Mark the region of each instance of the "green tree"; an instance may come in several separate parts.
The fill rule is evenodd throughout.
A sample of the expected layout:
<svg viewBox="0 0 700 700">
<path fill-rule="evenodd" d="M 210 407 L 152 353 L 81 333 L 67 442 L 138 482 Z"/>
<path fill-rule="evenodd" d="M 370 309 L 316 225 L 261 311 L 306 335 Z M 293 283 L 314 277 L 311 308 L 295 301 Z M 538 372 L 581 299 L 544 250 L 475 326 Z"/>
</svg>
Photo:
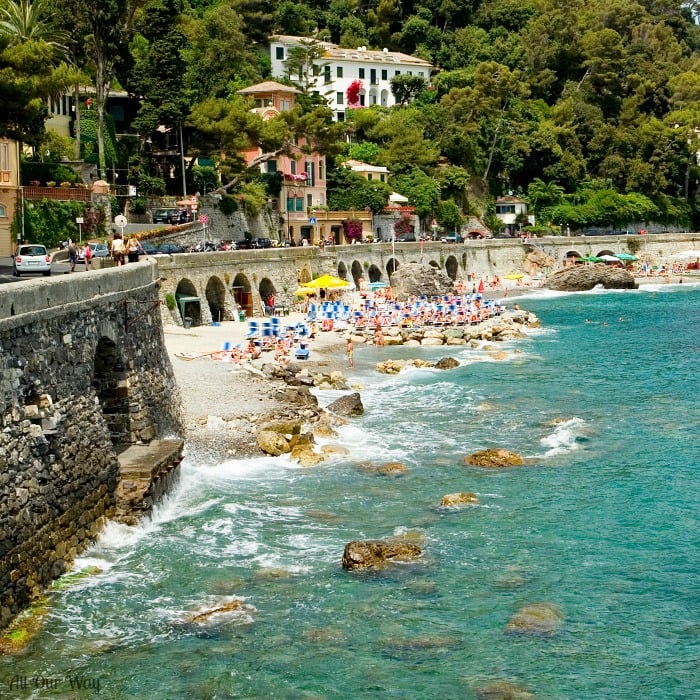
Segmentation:
<svg viewBox="0 0 700 700">
<path fill-rule="evenodd" d="M 415 207 L 416 214 L 424 219 L 432 215 L 436 210 L 440 197 L 440 189 L 437 181 L 418 168 L 414 167 L 409 172 L 391 177 L 390 184 L 393 189 L 409 199 L 409 204 Z"/>
<path fill-rule="evenodd" d="M 360 211 L 369 208 L 375 213 L 381 212 L 387 205 L 391 189 L 387 184 L 376 181 L 369 181 L 345 166 L 341 166 L 336 168 L 329 170 L 327 182 L 327 201 L 331 210 L 349 211 L 353 210 Z"/>
<path fill-rule="evenodd" d="M 423 77 L 402 74 L 392 77 L 390 81 L 392 93 L 397 103 L 402 106 L 417 98 L 418 95 L 426 89 L 426 82 Z"/>
</svg>

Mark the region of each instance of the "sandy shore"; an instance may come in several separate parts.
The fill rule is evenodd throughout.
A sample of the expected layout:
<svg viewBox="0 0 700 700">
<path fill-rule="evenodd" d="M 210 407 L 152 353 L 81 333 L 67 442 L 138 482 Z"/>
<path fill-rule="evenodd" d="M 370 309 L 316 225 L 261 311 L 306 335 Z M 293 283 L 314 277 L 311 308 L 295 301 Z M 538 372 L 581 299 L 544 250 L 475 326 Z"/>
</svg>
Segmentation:
<svg viewBox="0 0 700 700">
<path fill-rule="evenodd" d="M 185 437 L 189 446 L 196 446 L 199 453 L 211 460 L 262 455 L 255 441 L 256 428 L 262 423 L 280 416 L 289 415 L 290 408 L 282 392 L 285 382 L 264 376 L 271 365 L 275 365 L 273 352 L 264 352 L 259 359 L 237 363 L 213 360 L 210 354 L 221 350 L 225 343 L 244 344 L 248 326 L 247 322 L 222 322 L 220 326 L 206 325 L 187 329 L 172 324 L 164 327 L 165 343 L 181 394 L 185 427 Z M 324 332 L 310 342 L 310 358 L 305 361 L 292 361 L 296 366 L 312 374 L 346 370 L 342 333 Z M 282 319 L 283 325 L 292 325 L 305 319 L 302 314 L 293 313 Z"/>
</svg>

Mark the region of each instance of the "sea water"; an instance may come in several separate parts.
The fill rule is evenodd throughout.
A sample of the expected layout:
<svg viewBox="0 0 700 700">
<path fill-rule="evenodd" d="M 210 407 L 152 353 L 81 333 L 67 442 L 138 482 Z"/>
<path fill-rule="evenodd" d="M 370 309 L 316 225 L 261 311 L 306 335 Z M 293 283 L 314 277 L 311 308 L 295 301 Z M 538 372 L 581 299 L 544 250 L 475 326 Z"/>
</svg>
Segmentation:
<svg viewBox="0 0 700 700">
<path fill-rule="evenodd" d="M 186 456 L 179 485 L 148 521 L 138 527 L 111 524 L 76 566 L 97 566 L 100 572 L 51 597 L 44 630 L 21 656 L 0 658 L 0 697 L 103 697 L 118 700 L 149 698 L 477 698 L 491 682 L 508 681 L 540 698 L 687 698 L 699 696 L 700 613 L 698 383 L 700 288 L 664 285 L 634 291 L 538 296 L 517 300 L 540 317 L 543 325 L 523 339 L 497 346 L 507 354 L 497 357 L 487 348 L 358 348 L 350 381 L 360 383 L 366 414 L 342 427 L 336 441 L 350 450 L 313 468 L 301 468 L 283 457 L 207 464 L 194 452 Z M 421 560 L 379 572 L 349 573 L 340 567 L 344 545 L 351 540 L 404 536 L 422 547 Z M 559 609 L 562 623 L 549 634 L 507 634 L 504 628 L 521 606 L 544 602 Z M 464 456 L 486 447 L 505 447 L 526 457 L 526 467 L 487 471 L 464 465 Z M 439 359 L 448 354 L 458 357 L 461 366 L 451 370 L 410 369 L 392 377 L 376 373 L 375 362 L 392 357 Z M 464 491 L 476 493 L 480 504 L 461 509 L 440 508 L 442 495 Z M 400 460 L 409 469 L 401 478 L 381 477 L 366 466 Z M 195 621 L 196 613 L 233 604 L 233 608 Z M 337 394 L 319 394 L 324 405 Z"/>
</svg>

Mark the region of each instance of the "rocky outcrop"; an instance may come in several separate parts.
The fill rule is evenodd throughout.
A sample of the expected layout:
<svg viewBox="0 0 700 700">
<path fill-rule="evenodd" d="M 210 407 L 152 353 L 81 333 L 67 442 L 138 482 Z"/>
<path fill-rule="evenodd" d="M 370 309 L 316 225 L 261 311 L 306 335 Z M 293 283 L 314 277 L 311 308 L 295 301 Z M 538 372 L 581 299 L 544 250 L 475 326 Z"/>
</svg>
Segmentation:
<svg viewBox="0 0 700 700">
<path fill-rule="evenodd" d="M 417 263 L 404 263 L 390 276 L 390 283 L 396 297 L 400 300 L 405 300 L 412 295 L 441 296 L 454 291 L 454 285 L 452 279 L 443 271 L 430 265 L 424 265 Z"/>
<path fill-rule="evenodd" d="M 458 492 L 460 493 L 447 494 L 442 497 L 441 502 L 441 507 L 458 507 L 470 505 L 475 505 L 479 504 L 479 499 L 475 494 L 467 492 Z"/>
<path fill-rule="evenodd" d="M 488 468 L 501 468 L 519 466 L 524 464 L 523 458 L 518 454 L 502 448 L 490 448 L 476 452 L 464 457 L 464 464 Z"/>
<path fill-rule="evenodd" d="M 545 281 L 543 286 L 548 289 L 559 291 L 586 291 L 600 285 L 607 289 L 636 289 L 638 286 L 633 275 L 624 269 L 615 267 L 602 263 L 590 264 L 581 264 L 559 270 L 550 275 Z"/>
<path fill-rule="evenodd" d="M 454 368 L 460 366 L 459 361 L 452 357 L 444 357 L 437 361 L 434 366 L 437 369 L 445 370 Z"/>
<path fill-rule="evenodd" d="M 341 397 L 327 406 L 327 410 L 335 414 L 342 416 L 360 416 L 364 414 L 364 408 L 359 392 L 355 392 Z"/>
<path fill-rule="evenodd" d="M 290 452 L 291 448 L 286 438 L 281 434 L 273 430 L 263 430 L 258 431 L 257 438 L 258 445 L 263 452 L 270 455 L 275 456 Z"/>
<path fill-rule="evenodd" d="M 562 610 L 552 603 L 544 602 L 525 605 L 518 610 L 504 628 L 504 633 L 513 634 L 522 634 L 550 636 L 556 633 L 562 625 L 564 617 Z"/>
<path fill-rule="evenodd" d="M 343 568 L 347 570 L 369 569 L 380 568 L 391 562 L 405 562 L 417 559 L 421 554 L 421 548 L 415 544 L 403 541 L 393 541 L 372 540 L 368 541 L 352 541 L 345 546 L 342 561 Z"/>
</svg>

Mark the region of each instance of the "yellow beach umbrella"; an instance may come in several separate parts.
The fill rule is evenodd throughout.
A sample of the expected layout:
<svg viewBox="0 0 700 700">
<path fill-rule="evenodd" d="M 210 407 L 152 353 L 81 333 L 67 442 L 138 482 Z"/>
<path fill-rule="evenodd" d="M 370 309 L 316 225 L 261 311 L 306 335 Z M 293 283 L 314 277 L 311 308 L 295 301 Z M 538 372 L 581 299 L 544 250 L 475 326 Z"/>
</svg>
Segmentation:
<svg viewBox="0 0 700 700">
<path fill-rule="evenodd" d="M 337 289 L 345 289 L 352 286 L 350 283 L 340 278 L 326 274 L 302 285 L 302 287 L 309 288 L 314 290 L 323 289 L 328 289 L 332 290 Z"/>
<path fill-rule="evenodd" d="M 308 295 L 314 294 L 318 291 L 311 287 L 300 287 L 294 291 L 294 295 L 302 297 Z"/>
<path fill-rule="evenodd" d="M 521 273 L 511 273 L 506 275 L 505 274 L 504 278 L 510 280 L 516 280 L 521 279 L 525 276 Z"/>
</svg>

